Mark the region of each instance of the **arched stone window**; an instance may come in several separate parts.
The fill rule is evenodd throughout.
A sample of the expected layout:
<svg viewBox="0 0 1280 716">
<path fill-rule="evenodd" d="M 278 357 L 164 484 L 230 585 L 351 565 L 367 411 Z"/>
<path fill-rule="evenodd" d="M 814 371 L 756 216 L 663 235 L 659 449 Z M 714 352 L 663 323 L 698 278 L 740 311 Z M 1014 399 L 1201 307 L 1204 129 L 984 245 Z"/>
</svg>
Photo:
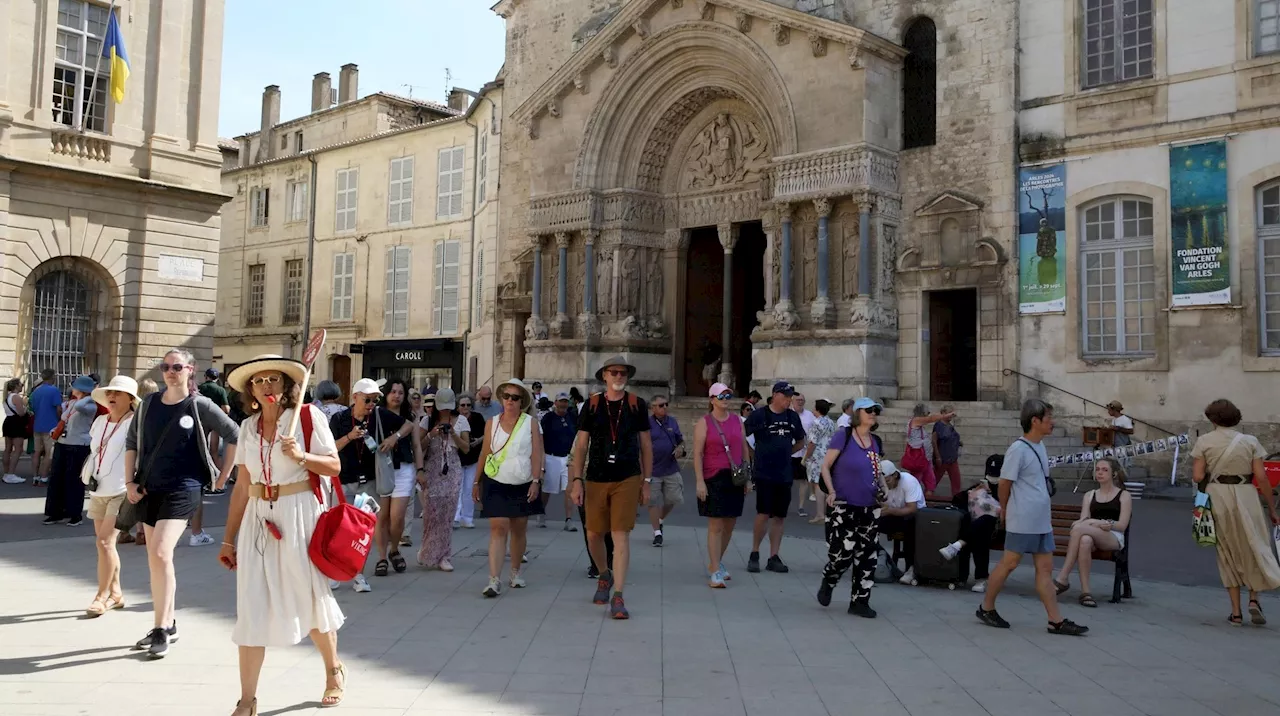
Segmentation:
<svg viewBox="0 0 1280 716">
<path fill-rule="evenodd" d="M 59 386 L 66 388 L 76 376 L 91 372 L 107 373 L 113 366 L 113 356 L 106 355 L 106 347 L 114 343 L 114 299 L 106 281 L 94 267 L 83 261 L 64 257 L 50 260 L 37 267 L 30 276 L 23 295 L 22 337 L 25 341 L 27 385 L 35 385 L 43 368 L 55 368 Z"/>
<path fill-rule="evenodd" d="M 1084 355 L 1103 357 L 1136 357 L 1155 354 L 1156 320 L 1153 204 L 1149 198 L 1132 196 L 1106 197 L 1081 209 L 1081 278 L 1083 301 L 1081 301 Z"/>
<path fill-rule="evenodd" d="M 906 30 L 903 44 L 909 53 L 904 61 L 902 107 L 903 149 L 935 145 L 936 141 L 937 111 L 936 101 L 937 71 L 936 63 L 937 49 L 936 27 L 933 21 L 925 16 L 913 21 Z"/>
</svg>

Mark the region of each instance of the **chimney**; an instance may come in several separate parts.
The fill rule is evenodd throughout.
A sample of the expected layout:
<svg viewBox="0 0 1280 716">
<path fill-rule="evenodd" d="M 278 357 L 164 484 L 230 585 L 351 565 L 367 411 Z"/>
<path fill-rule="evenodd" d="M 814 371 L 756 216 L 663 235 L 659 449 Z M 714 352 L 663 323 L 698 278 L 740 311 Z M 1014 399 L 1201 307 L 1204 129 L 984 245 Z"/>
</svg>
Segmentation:
<svg viewBox="0 0 1280 716">
<path fill-rule="evenodd" d="M 352 62 L 342 66 L 340 71 L 339 86 L 339 101 L 344 103 L 354 101 L 358 98 L 358 66 Z"/>
<path fill-rule="evenodd" d="M 455 87 L 450 91 L 447 101 L 449 108 L 459 112 L 465 112 L 470 104 L 471 98 L 469 94 L 463 90 Z"/>
<path fill-rule="evenodd" d="M 328 72 L 321 72 L 314 75 L 312 86 L 311 112 L 316 112 L 328 108 L 331 104 L 331 78 Z"/>
<path fill-rule="evenodd" d="M 256 160 L 261 161 L 269 160 L 274 157 L 274 127 L 280 123 L 280 117 L 281 95 L 279 85 L 269 85 L 264 90 L 262 104 L 261 127 L 259 139 L 259 145 Z"/>
</svg>

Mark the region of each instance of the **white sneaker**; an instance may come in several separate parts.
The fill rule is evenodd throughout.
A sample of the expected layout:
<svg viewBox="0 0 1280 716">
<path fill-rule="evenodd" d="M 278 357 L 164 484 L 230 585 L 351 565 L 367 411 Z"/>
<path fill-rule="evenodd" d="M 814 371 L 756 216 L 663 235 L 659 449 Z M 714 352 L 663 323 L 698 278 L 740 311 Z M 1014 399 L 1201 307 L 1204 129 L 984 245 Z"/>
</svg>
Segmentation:
<svg viewBox="0 0 1280 716">
<path fill-rule="evenodd" d="M 25 482 L 25 479 L 15 474 L 5 474 L 3 477 L 3 482 L 7 484 L 21 484 Z"/>
<path fill-rule="evenodd" d="M 808 498 L 810 502 L 816 502 L 816 496 L 812 495 Z"/>
<path fill-rule="evenodd" d="M 977 581 L 971 588 L 971 591 L 975 593 L 985 593 L 986 588 L 987 584 L 986 580 Z"/>
<path fill-rule="evenodd" d="M 195 547 L 214 544 L 215 540 L 211 535 L 206 532 L 202 532 L 200 533 L 193 533 L 189 541 L 189 546 Z"/>
<path fill-rule="evenodd" d="M 523 588 L 528 585 L 518 571 L 513 571 L 510 576 L 509 583 L 512 588 Z"/>
<path fill-rule="evenodd" d="M 916 581 L 914 573 L 914 568 L 910 568 L 906 572 L 900 579 L 898 583 L 905 585 L 914 585 Z"/>
<path fill-rule="evenodd" d="M 943 558 L 949 561 L 954 560 L 960 552 L 962 548 L 962 543 L 958 541 L 945 546 L 939 550 L 939 552 Z"/>
<path fill-rule="evenodd" d="M 461 526 L 465 529 L 475 529 L 474 523 L 470 521 L 464 521 Z"/>
<path fill-rule="evenodd" d="M 457 530 L 455 529 L 459 529 L 460 525 L 460 521 L 456 520 L 452 522 L 452 529 Z"/>
<path fill-rule="evenodd" d="M 529 559 L 528 555 L 529 553 L 527 551 L 523 553 L 521 563 L 528 563 Z"/>
<path fill-rule="evenodd" d="M 372 591 L 370 586 L 363 574 L 357 574 L 353 581 L 353 591 L 360 593 L 366 593 Z"/>
<path fill-rule="evenodd" d="M 493 577 L 489 579 L 487 587 L 482 591 L 482 595 L 487 598 L 496 598 L 501 592 L 501 584 L 499 578 Z"/>
<path fill-rule="evenodd" d="M 340 585 L 339 581 L 333 580 L 329 580 L 329 587 L 331 590 L 336 590 Z"/>
</svg>

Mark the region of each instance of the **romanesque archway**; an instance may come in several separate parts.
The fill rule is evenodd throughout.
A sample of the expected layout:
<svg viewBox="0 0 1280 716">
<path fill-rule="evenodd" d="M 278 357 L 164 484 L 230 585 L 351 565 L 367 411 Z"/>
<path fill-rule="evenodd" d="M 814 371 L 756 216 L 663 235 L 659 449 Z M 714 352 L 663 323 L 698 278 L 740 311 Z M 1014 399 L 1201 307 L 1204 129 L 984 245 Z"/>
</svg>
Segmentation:
<svg viewBox="0 0 1280 716">
<path fill-rule="evenodd" d="M 114 282 L 100 265 L 82 258 L 58 257 L 41 263 L 29 275 L 21 293 L 18 356 L 28 386 L 35 385 L 43 368 L 52 368 L 56 371 L 58 384 L 65 388 L 78 375 L 93 372 L 109 376 L 118 363 L 120 300 Z"/>
</svg>

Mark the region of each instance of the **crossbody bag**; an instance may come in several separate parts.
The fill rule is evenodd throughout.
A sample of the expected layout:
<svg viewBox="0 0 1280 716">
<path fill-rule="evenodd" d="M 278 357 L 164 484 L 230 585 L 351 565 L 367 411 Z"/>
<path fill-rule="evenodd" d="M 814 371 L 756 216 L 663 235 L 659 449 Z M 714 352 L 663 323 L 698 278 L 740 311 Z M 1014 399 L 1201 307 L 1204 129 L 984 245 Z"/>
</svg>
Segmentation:
<svg viewBox="0 0 1280 716">
<path fill-rule="evenodd" d="M 1036 452 L 1030 442 L 1023 438 L 1017 440 L 1027 445 L 1028 449 L 1035 455 L 1037 462 L 1042 468 L 1048 494 L 1051 498 L 1056 495 L 1056 484 L 1054 480 L 1050 475 L 1049 467 L 1040 457 L 1039 453 Z"/>
<path fill-rule="evenodd" d="M 751 464 L 745 459 L 740 463 L 735 465 L 726 437 L 718 421 L 713 416 L 708 416 L 712 424 L 716 429 L 719 435 L 731 468 L 731 476 L 732 484 L 736 487 L 743 487 L 750 481 L 752 472 Z M 745 426 L 739 421 L 743 431 L 743 439 L 745 445 Z"/>
</svg>

